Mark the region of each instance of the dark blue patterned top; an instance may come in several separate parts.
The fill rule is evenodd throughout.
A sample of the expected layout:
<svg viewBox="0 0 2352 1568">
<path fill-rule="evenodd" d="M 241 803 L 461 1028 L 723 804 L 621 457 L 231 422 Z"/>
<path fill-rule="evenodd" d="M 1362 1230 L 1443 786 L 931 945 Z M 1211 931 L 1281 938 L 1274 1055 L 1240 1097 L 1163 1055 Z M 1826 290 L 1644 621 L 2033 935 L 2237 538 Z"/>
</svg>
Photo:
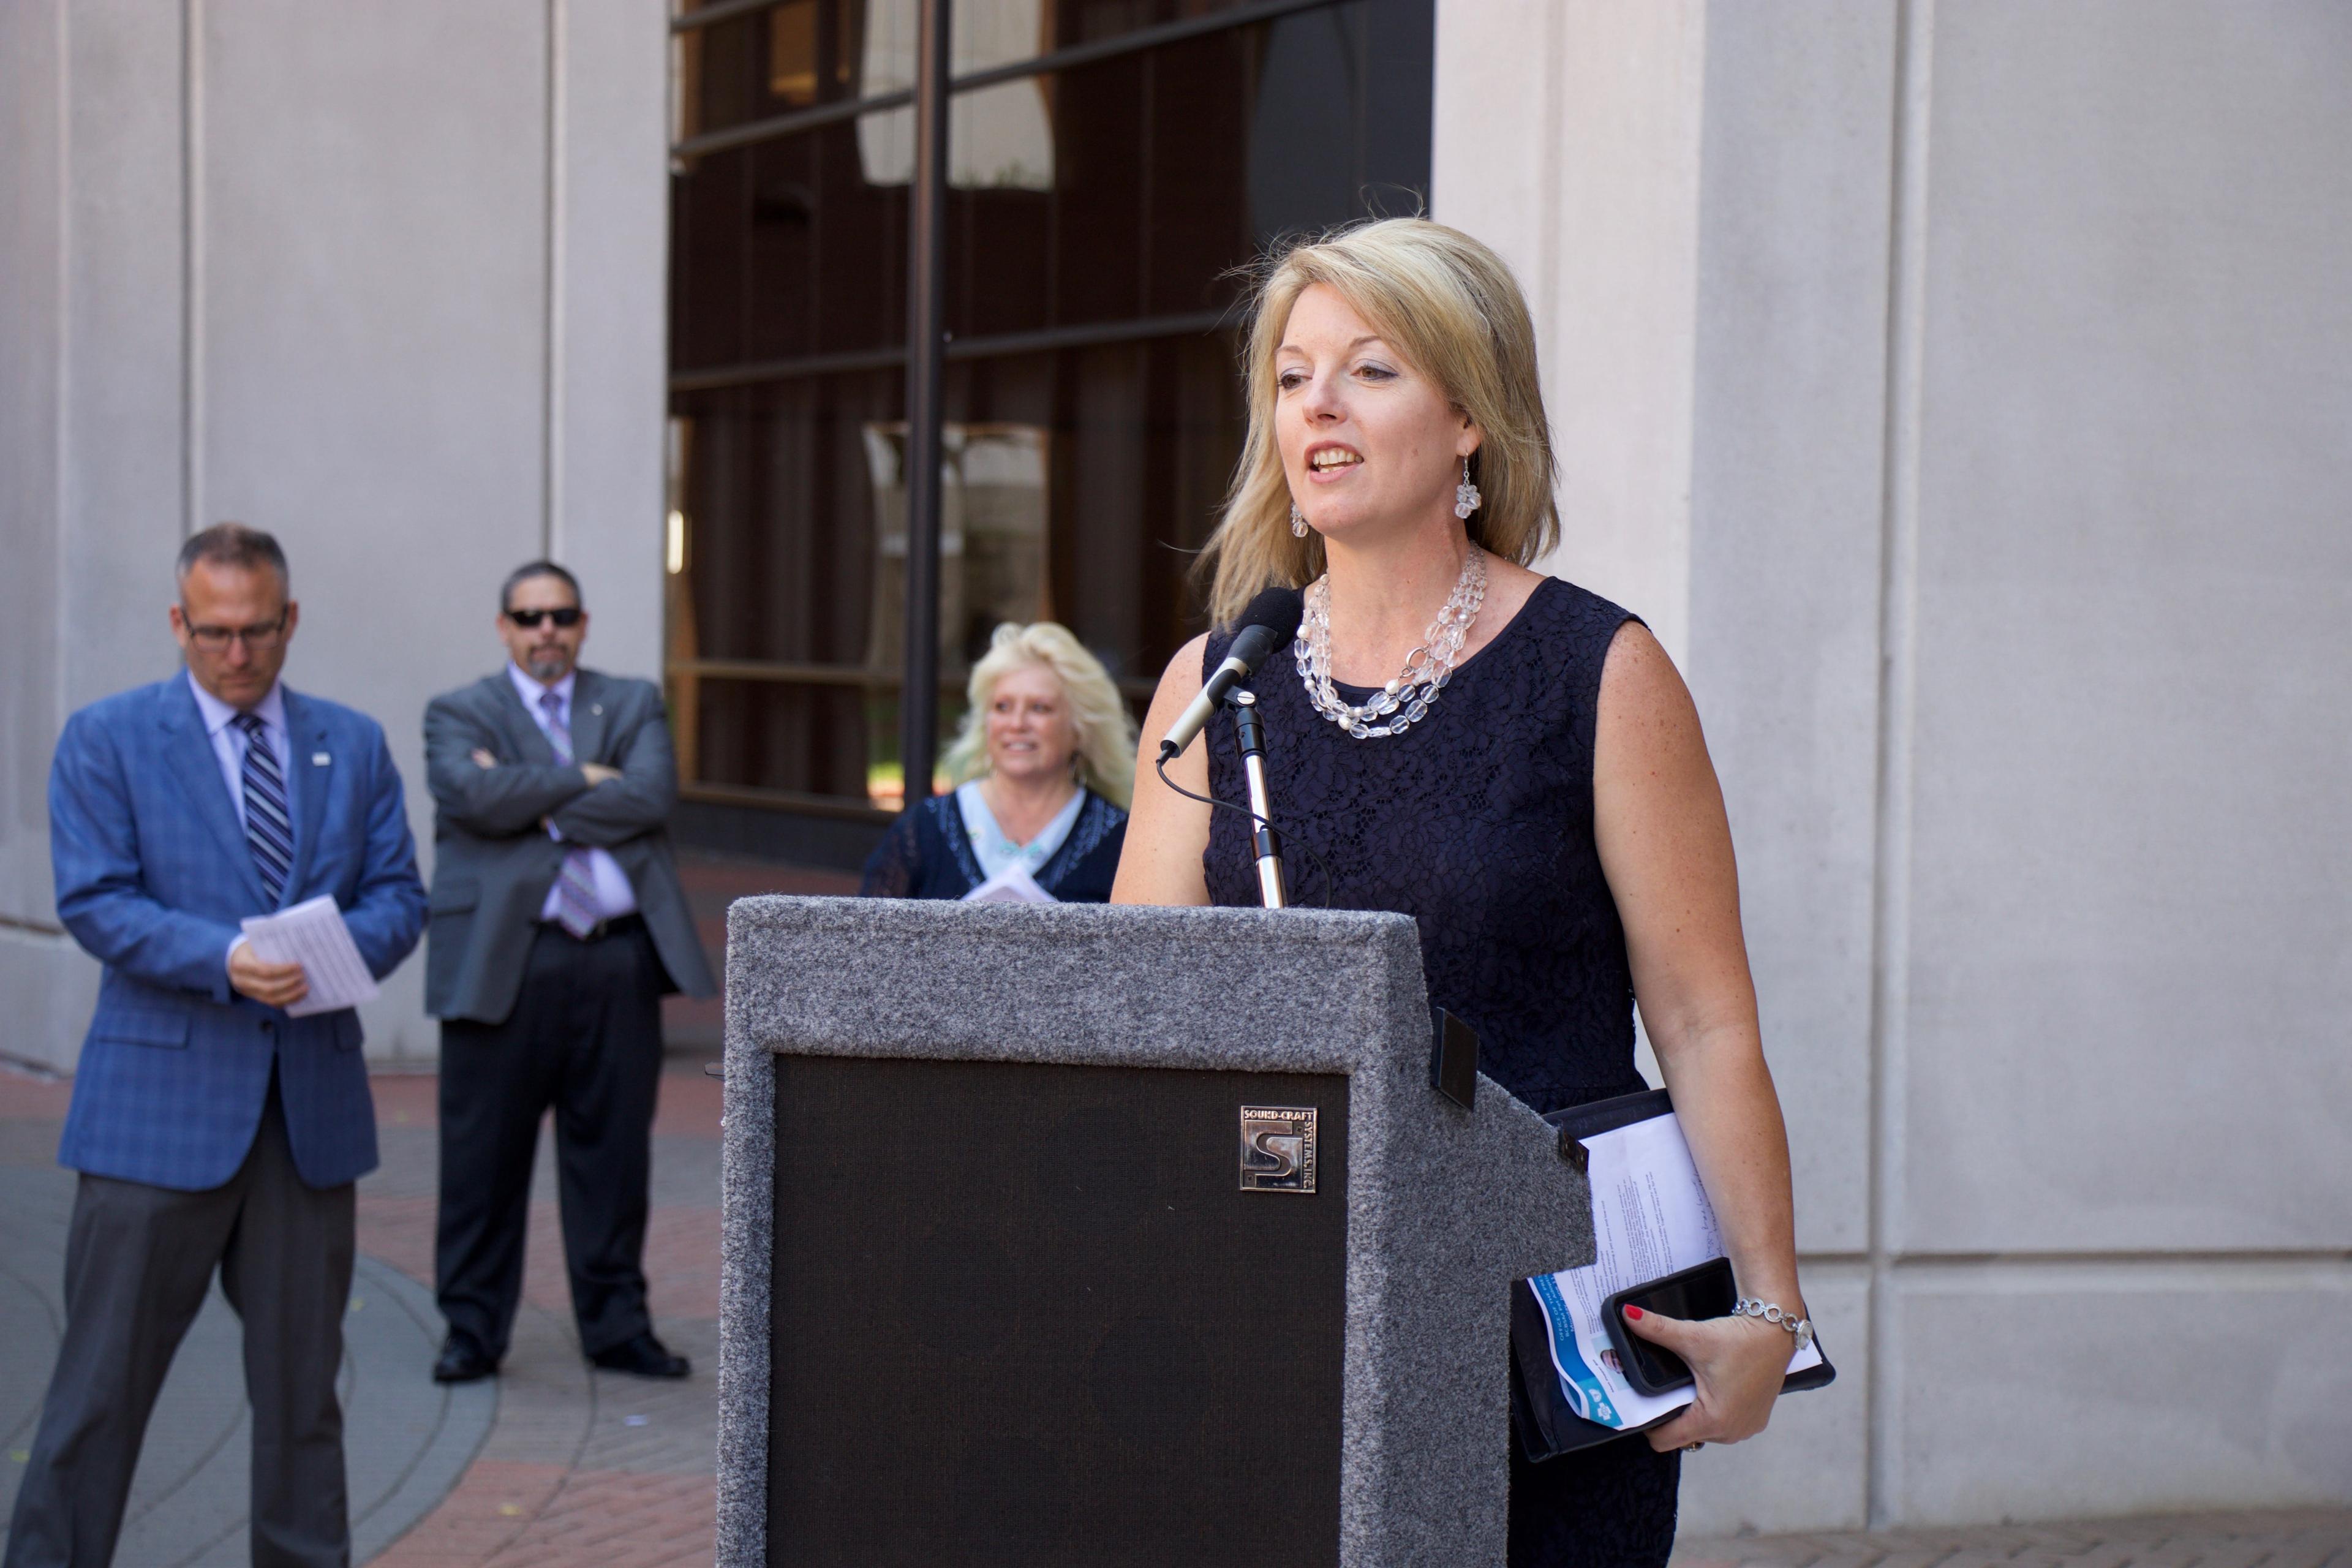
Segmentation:
<svg viewBox="0 0 2352 1568">
<path fill-rule="evenodd" d="M 1313 710 L 1287 648 L 1270 657 L 1251 682 L 1264 716 L 1272 815 L 1278 826 L 1319 852 L 1333 872 L 1332 907 L 1403 911 L 1418 921 L 1430 997 L 1478 1031 L 1483 1071 L 1540 1111 L 1644 1088 L 1633 1062 L 1633 994 L 1622 924 L 1602 873 L 1592 828 L 1592 759 L 1600 678 L 1613 637 L 1631 613 L 1565 581 L 1547 580 L 1490 644 L 1460 667 L 1427 716 L 1401 735 L 1359 742 Z M 1255 905 L 1259 899 L 1244 816 L 1216 811 L 1203 863 L 1213 904 Z M 1207 732 L 1212 793 L 1222 801 L 1247 798 L 1229 716 L 1220 715 Z M 1284 858 L 1293 904 L 1323 905 L 1322 873 L 1295 847 Z M 1223 660 L 1230 636 L 1212 635 L 1203 669 Z"/>
<path fill-rule="evenodd" d="M 954 794 L 931 796 L 901 815 L 867 860 L 859 893 L 863 895 L 960 900 L 986 879 L 963 824 Z M 1083 805 L 1065 841 L 1034 875 L 1039 886 L 1063 902 L 1108 902 L 1123 844 L 1129 813 L 1088 789 Z"/>
<path fill-rule="evenodd" d="M 1483 1072 L 1540 1112 L 1646 1088 L 1633 1063 L 1633 991 L 1622 926 L 1600 863 L 1593 830 L 1593 756 L 1600 682 L 1612 641 L 1632 613 L 1564 581 L 1543 582 L 1508 626 L 1456 672 L 1425 718 L 1401 735 L 1358 742 L 1318 714 L 1307 699 L 1289 648 L 1272 655 L 1251 682 L 1264 716 L 1271 814 L 1277 826 L 1319 851 L 1333 871 L 1332 907 L 1408 912 L 1418 921 L 1430 999 L 1475 1027 Z M 1508 1568 L 1665 1568 L 1675 1535 L 1680 1455 L 1656 1453 L 1637 1435 L 1530 1465 L 1515 1441 L 1510 1455 Z M 1244 816 L 1216 810 L 1203 862 L 1213 903 L 1254 906 L 1260 902 Z M 1223 801 L 1247 798 L 1229 715 L 1209 727 L 1211 793 Z M 1307 908 L 1324 903 L 1323 877 L 1307 854 L 1294 847 L 1284 857 L 1292 902 Z M 1202 676 L 1223 660 L 1231 636 L 1210 637 Z M 1356 703 L 1370 693 L 1340 688 Z"/>
</svg>

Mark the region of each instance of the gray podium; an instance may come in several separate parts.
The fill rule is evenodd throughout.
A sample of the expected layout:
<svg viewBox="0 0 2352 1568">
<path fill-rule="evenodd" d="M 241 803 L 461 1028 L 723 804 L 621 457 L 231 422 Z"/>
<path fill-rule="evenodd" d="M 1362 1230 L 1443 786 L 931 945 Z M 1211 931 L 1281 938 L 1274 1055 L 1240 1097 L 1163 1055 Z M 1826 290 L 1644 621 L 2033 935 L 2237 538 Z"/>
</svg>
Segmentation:
<svg viewBox="0 0 2352 1568">
<path fill-rule="evenodd" d="M 1413 924 L 1402 916 L 1337 912 L 1027 907 L 773 897 L 734 904 L 729 937 L 718 1559 L 727 1568 L 775 1564 L 1454 1564 L 1503 1562 L 1507 1464 L 1509 1281 L 1591 1260 L 1589 1195 L 1545 1121 L 1483 1077 L 1467 1110 L 1431 1087 L 1432 1030 Z"/>
</svg>

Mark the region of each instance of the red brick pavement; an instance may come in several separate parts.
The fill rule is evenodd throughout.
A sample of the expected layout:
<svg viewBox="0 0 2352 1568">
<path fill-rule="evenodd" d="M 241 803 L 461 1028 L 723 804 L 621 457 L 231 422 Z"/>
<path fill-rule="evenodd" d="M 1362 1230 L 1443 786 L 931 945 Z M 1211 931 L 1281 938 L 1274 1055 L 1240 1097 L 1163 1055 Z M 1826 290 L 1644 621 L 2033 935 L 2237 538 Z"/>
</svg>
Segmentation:
<svg viewBox="0 0 2352 1568">
<path fill-rule="evenodd" d="M 442 1507 L 373 1562 L 373 1568 L 572 1568 L 583 1563 L 603 1568 L 655 1568 L 710 1562 L 713 1554 L 712 1489 L 709 1478 L 584 1469 L 487 1460 L 474 1466 Z"/>
<path fill-rule="evenodd" d="M 648 1229 L 644 1259 L 650 1297 L 664 1317 L 715 1321 L 718 1315 L 717 1258 L 719 1247 L 719 1213 L 714 1208 L 658 1207 Z M 357 1205 L 361 1250 L 431 1286 L 436 1199 L 427 1196 L 362 1196 Z M 524 1303 L 562 1317 L 570 1312 L 557 1204 L 543 1199 L 531 1204 L 525 1269 Z"/>
<path fill-rule="evenodd" d="M 414 1559 L 405 1554 L 407 1542 L 377 1561 L 386 1568 L 490 1563 L 500 1568 L 565 1568 L 592 1563 L 600 1568 L 661 1568 L 670 1564 L 709 1563 L 713 1556 L 712 1489 L 709 1479 L 576 1469 L 565 1474 L 522 1529 L 501 1542 L 487 1556 L 429 1556 L 423 1542 Z M 533 1467 L 484 1467 L 492 1471 L 493 1491 L 506 1480 L 506 1470 L 526 1471 Z M 485 1519 L 484 1537 L 494 1535 L 495 1524 Z"/>
<path fill-rule="evenodd" d="M 656 1136 L 674 1135 L 717 1138 L 723 1092 L 721 1082 L 700 1072 L 698 1063 L 679 1057 L 661 1079 L 653 1130 Z M 370 1079 L 379 1128 L 429 1128 L 437 1126 L 438 1075 L 429 1071 L 379 1074 Z M 44 1086 L 59 1091 L 58 1116 L 63 1116 L 64 1094 L 69 1084 Z"/>
<path fill-rule="evenodd" d="M 711 1561 L 714 1531 L 713 1447 L 719 1215 L 714 1190 L 698 1202 L 662 1201 L 663 1153 L 718 1142 L 721 1088 L 693 1058 L 675 1059 L 663 1079 L 656 1121 L 657 1178 L 645 1258 L 659 1331 L 698 1363 L 687 1384 L 657 1384 L 586 1370 L 572 1331 L 557 1205 L 542 1196 L 531 1205 L 522 1311 L 500 1380 L 499 1416 L 481 1453 L 441 1504 L 374 1562 L 387 1568 L 531 1568 L 540 1564 L 595 1564 L 597 1568 L 646 1568 Z M 431 1285 L 436 1200 L 411 1174 L 404 1191 L 362 1194 L 357 1206 L 360 1249 Z M 425 1075 L 380 1076 L 373 1082 L 380 1127 L 419 1130 L 436 1125 L 437 1079 Z"/>
<path fill-rule="evenodd" d="M 517 1546 L 559 1495 L 572 1472 L 561 1465 L 478 1459 L 437 1509 L 374 1560 L 374 1568 L 472 1568 L 499 1559 L 501 1552 Z"/>
<path fill-rule="evenodd" d="M 71 1090 L 70 1080 L 56 1079 L 8 1067 L 0 1067 L 0 1120 L 62 1122 L 69 1105 Z"/>
</svg>

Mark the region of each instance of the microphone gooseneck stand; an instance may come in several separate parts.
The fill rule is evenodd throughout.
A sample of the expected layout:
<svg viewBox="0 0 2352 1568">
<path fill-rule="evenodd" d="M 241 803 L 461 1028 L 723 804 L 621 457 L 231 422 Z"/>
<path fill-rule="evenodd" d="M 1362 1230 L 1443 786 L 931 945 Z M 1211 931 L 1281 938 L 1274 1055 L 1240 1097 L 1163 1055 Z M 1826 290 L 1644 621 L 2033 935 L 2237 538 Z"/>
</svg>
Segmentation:
<svg viewBox="0 0 2352 1568">
<path fill-rule="evenodd" d="M 1241 812 L 1250 817 L 1263 907 L 1275 910 L 1289 906 L 1281 858 L 1281 839 L 1272 826 L 1265 778 L 1263 723 L 1255 694 L 1241 687 L 1268 657 L 1291 644 L 1297 633 L 1305 607 L 1298 589 L 1270 585 L 1254 597 L 1237 619 L 1235 634 L 1222 662 L 1208 677 L 1162 738 L 1155 768 L 1162 783 L 1174 794 L 1213 808 Z M 1248 806 L 1188 790 L 1169 777 L 1167 768 L 1209 724 L 1220 707 L 1233 713 L 1249 795 Z M 1323 874 L 1325 906 L 1331 903 L 1330 868 L 1311 843 L 1302 838 L 1298 842 Z"/>
<path fill-rule="evenodd" d="M 1236 736 L 1246 781 L 1256 868 L 1264 908 L 1285 909 L 1288 903 L 1280 853 L 1280 841 L 1270 826 L 1271 809 L 1265 779 L 1263 728 L 1254 692 L 1237 686 L 1226 692 L 1223 702 L 1234 714 Z"/>
</svg>

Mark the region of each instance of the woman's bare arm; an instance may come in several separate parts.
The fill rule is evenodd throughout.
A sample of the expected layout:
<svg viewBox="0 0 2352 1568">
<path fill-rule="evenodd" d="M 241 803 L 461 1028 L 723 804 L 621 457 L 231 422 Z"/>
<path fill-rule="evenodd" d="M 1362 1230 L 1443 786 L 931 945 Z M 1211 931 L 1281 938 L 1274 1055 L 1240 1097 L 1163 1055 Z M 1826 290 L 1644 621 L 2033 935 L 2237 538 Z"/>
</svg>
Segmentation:
<svg viewBox="0 0 2352 1568">
<path fill-rule="evenodd" d="M 1781 1111 L 1764 1056 L 1740 921 L 1736 864 L 1722 798 L 1691 697 L 1671 661 L 1645 627 L 1631 621 L 1619 629 L 1603 670 L 1595 749 L 1595 834 L 1603 868 L 1623 923 L 1634 986 L 1643 1018 L 1722 1232 L 1741 1290 L 1802 1314 L 1796 1268 L 1789 1156 Z M 1685 1352 L 1700 1373 L 1700 1403 L 1652 1436 L 1661 1449 L 1697 1440 L 1737 1440 L 1763 1426 L 1792 1346 L 1786 1332 L 1751 1320 L 1723 1320 L 1713 1325 L 1672 1326 L 1653 1336 Z"/>
<path fill-rule="evenodd" d="M 1112 903 L 1160 905 L 1205 905 L 1210 901 L 1202 858 L 1209 837 L 1210 807 L 1169 790 L 1155 772 L 1160 740 L 1201 689 L 1204 636 L 1184 644 L 1167 667 L 1143 725 L 1136 768 L 1134 796 L 1122 854 L 1111 897 Z M 1169 776 L 1183 787 L 1203 795 L 1209 792 L 1205 743 L 1198 741 L 1168 767 Z"/>
</svg>

